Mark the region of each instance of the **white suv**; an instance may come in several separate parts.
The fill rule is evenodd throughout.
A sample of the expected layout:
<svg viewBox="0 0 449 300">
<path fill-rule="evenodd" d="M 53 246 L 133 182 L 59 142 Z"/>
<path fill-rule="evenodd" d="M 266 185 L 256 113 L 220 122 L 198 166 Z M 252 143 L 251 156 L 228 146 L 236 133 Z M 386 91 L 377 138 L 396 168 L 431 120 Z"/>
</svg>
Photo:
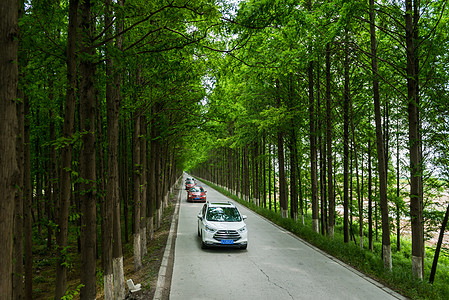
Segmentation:
<svg viewBox="0 0 449 300">
<path fill-rule="evenodd" d="M 242 249 L 247 249 L 248 237 L 247 228 L 245 222 L 246 216 L 241 214 L 235 205 L 230 202 L 206 202 L 198 215 L 198 235 L 201 239 L 202 249 L 213 246 L 229 246 L 238 247 Z"/>
</svg>

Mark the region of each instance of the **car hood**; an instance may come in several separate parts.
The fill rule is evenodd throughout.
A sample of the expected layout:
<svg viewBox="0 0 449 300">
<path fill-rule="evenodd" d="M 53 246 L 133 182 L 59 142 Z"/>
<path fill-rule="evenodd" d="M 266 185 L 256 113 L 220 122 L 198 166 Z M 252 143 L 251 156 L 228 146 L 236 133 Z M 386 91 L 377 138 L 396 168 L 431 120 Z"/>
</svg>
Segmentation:
<svg viewBox="0 0 449 300">
<path fill-rule="evenodd" d="M 214 228 L 218 230 L 237 230 L 241 228 L 246 225 L 243 221 L 239 222 L 213 222 L 207 221 L 207 224 Z"/>
</svg>

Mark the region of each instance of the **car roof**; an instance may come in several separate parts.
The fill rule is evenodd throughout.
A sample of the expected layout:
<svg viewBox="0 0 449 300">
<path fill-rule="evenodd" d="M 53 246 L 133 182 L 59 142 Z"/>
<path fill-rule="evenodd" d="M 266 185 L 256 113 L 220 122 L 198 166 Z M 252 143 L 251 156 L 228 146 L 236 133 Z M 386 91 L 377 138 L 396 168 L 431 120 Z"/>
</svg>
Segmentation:
<svg viewBox="0 0 449 300">
<path fill-rule="evenodd" d="M 209 207 L 234 207 L 236 206 L 232 203 L 228 201 L 229 202 L 209 202 Z"/>
<path fill-rule="evenodd" d="M 201 186 L 198 186 L 196 185 L 192 187 L 188 190 L 197 189 L 205 189 Z"/>
</svg>

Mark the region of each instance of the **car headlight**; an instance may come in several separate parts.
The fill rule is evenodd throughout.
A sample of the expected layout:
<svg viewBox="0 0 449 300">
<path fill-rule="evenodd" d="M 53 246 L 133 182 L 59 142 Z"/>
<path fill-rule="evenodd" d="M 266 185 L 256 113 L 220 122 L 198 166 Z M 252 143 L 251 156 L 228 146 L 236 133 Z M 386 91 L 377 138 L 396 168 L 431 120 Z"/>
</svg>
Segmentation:
<svg viewBox="0 0 449 300">
<path fill-rule="evenodd" d="M 210 233 L 215 233 L 216 229 L 213 228 L 207 225 L 205 225 L 205 230 Z"/>
<path fill-rule="evenodd" d="M 238 232 L 242 233 L 246 231 L 247 230 L 246 226 L 244 226 L 236 231 L 238 231 Z"/>
</svg>

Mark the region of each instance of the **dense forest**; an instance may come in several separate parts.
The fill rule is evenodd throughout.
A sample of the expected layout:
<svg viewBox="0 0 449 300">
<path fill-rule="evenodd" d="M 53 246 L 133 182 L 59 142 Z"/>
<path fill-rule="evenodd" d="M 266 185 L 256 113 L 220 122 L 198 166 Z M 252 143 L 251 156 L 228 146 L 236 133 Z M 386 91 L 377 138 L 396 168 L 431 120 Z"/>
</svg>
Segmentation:
<svg viewBox="0 0 449 300">
<path fill-rule="evenodd" d="M 194 0 L 3 0 L 0 4 L 0 152 L 0 239 L 0 291 L 5 299 L 37 299 L 36 254 L 48 255 L 54 277 L 50 298 L 69 299 L 79 291 L 81 299 L 95 299 L 100 285 L 104 299 L 124 299 L 123 246 L 133 247 L 134 270 L 139 270 L 174 186 L 184 170 L 225 188 L 245 201 L 310 229 L 330 241 L 340 239 L 380 258 L 382 272 L 409 277 L 419 283 L 428 283 L 428 295 L 449 296 L 449 239 L 446 232 L 449 210 L 449 98 L 446 88 L 449 41 L 449 15 L 446 1 L 414 0 L 392 1 Z M 82 270 L 77 288 L 67 286 L 74 269 Z"/>
</svg>

